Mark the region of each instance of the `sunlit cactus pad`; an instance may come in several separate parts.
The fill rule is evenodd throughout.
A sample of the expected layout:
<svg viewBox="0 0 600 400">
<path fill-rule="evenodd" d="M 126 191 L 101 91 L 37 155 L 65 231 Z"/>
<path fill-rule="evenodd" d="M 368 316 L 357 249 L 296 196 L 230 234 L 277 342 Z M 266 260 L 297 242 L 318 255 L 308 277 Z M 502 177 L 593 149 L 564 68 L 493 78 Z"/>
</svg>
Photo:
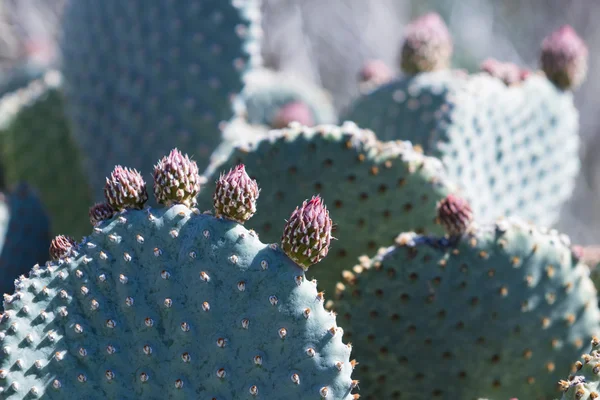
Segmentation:
<svg viewBox="0 0 600 400">
<path fill-rule="evenodd" d="M 0 388 L 3 400 L 39 397 L 54 399 L 138 399 L 142 398 L 273 399 L 358 399 L 351 391 L 358 385 L 351 377 L 355 362 L 350 360 L 351 347 L 342 342 L 343 330 L 337 326 L 335 314 L 325 310 L 315 282 L 307 280 L 301 267 L 291 260 L 277 244 L 261 244 L 256 233 L 227 218 L 217 218 L 180 203 L 159 209 L 139 208 L 130 199 L 147 199 L 139 186 L 131 185 L 141 177 L 136 171 L 116 167 L 106 185 L 107 201 L 121 211 L 112 217 L 106 212 L 94 213 L 97 223 L 91 235 L 78 245 L 69 238 L 57 237 L 50 248 L 53 261 L 33 269 L 29 277 L 19 279 L 15 293 L 5 298 L 5 312 L 0 319 L 3 355 L 0 359 Z M 187 199 L 195 193 L 193 184 L 180 193 L 175 190 L 179 182 L 161 178 L 166 171 L 184 175 L 192 183 L 198 178 L 194 163 L 175 150 L 155 166 L 155 189 L 160 204 Z M 116 187 L 124 187 L 127 196 L 116 195 Z"/>
<path fill-rule="evenodd" d="M 19 184 L 12 191 L 0 193 L 0 294 L 14 292 L 14 282 L 20 275 L 25 274 L 37 263 L 42 263 L 46 260 L 50 243 L 50 223 L 49 218 L 35 191 L 25 184 Z"/>
<path fill-rule="evenodd" d="M 52 220 L 52 231 L 78 236 L 82 236 L 90 230 L 85 214 L 92 201 L 85 173 L 82 169 L 80 150 L 74 143 L 64 111 L 64 101 L 62 95 L 62 76 L 56 71 L 51 71 L 39 79 L 31 82 L 26 86 L 4 96 L 0 100 L 0 153 L 5 169 L 6 181 L 10 184 L 26 181 L 37 190 Z"/>
<path fill-rule="evenodd" d="M 554 399 L 557 395 L 555 383 L 562 377 L 574 354 L 580 354 L 591 336 L 600 332 L 600 313 L 597 306 L 596 291 L 584 265 L 577 263 L 566 238 L 553 231 L 548 232 L 515 220 L 501 220 L 492 226 L 472 227 L 464 236 L 451 240 L 405 233 L 399 236 L 395 246 L 385 249 L 375 258 L 345 272 L 345 281 L 335 302 L 335 309 L 360 362 L 355 374 L 361 383 L 361 395 L 368 399 L 399 399 L 428 400 L 433 398 L 454 399 Z"/>
<path fill-rule="evenodd" d="M 449 176 L 463 186 L 476 214 L 489 220 L 503 215 L 516 215 L 543 225 L 552 225 L 556 220 L 561 206 L 571 194 L 580 164 L 578 156 L 578 113 L 574 106 L 572 93 L 558 88 L 541 74 L 532 74 L 519 84 L 508 86 L 500 79 L 484 73 L 469 76 L 459 71 L 446 70 L 400 78 L 359 99 L 343 118 L 375 131 L 382 140 L 403 139 L 421 146 L 426 154 L 441 158 L 448 169 Z"/>
<path fill-rule="evenodd" d="M 63 68 L 68 109 L 74 128 L 74 135 L 88 158 L 87 170 L 93 188 L 100 188 L 104 178 L 116 164 L 125 163 L 134 168 L 145 168 L 173 147 L 186 147 L 202 169 L 208 164 L 208 156 L 220 141 L 219 123 L 233 117 L 231 99 L 243 88 L 243 75 L 250 68 L 260 63 L 260 25 L 259 0 L 168 0 L 150 3 L 145 0 L 122 1 L 70 0 L 66 5 L 63 21 Z M 102 193 L 96 192 L 97 201 Z"/>
<path fill-rule="evenodd" d="M 379 247 L 391 242 L 398 231 L 409 230 L 441 233 L 442 229 L 436 222 L 436 203 L 454 189 L 446 180 L 444 171 L 439 160 L 423 156 L 405 142 L 379 142 L 372 131 L 362 130 L 352 123 L 342 126 L 324 125 L 308 128 L 296 124 L 287 129 L 272 131 L 264 138 L 240 145 L 220 164 L 212 165 L 206 173 L 208 183 L 201 190 L 198 200 L 199 208 L 207 208 L 211 205 L 214 183 L 220 171 L 229 169 L 241 162 L 245 164 L 248 174 L 260 183 L 260 206 L 269 212 L 259 213 L 246 224 L 261 232 L 262 238 L 272 242 L 278 240 L 281 233 L 277 228 L 289 215 L 289 211 L 314 193 L 319 193 L 329 207 L 334 224 L 334 235 L 338 240 L 333 242 L 328 257 L 307 273 L 319 279 L 319 287 L 327 293 L 332 293 L 342 269 L 363 253 L 372 253 Z"/>
</svg>

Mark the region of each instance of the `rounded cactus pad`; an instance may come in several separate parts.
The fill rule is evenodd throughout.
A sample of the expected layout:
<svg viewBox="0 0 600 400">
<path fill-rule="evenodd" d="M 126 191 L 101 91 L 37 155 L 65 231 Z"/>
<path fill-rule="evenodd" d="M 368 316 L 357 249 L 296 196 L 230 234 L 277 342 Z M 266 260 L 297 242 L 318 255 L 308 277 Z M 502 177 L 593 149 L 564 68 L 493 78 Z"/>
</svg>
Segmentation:
<svg viewBox="0 0 600 400">
<path fill-rule="evenodd" d="M 143 208 L 145 203 L 148 199 L 146 184 L 140 173 L 137 170 L 123 167 L 118 164 L 114 169 L 109 177 L 106 178 L 106 183 L 104 187 L 104 192 L 107 203 L 114 209 L 118 211 L 129 208 Z"/>
<path fill-rule="evenodd" d="M 57 261 L 66 257 L 70 255 L 72 251 L 76 246 L 76 241 L 71 237 L 62 235 L 58 235 L 52 240 L 50 245 L 49 252 L 51 260 Z"/>
<path fill-rule="evenodd" d="M 105 203 L 97 203 L 89 209 L 88 216 L 89 214 L 90 224 L 95 225 L 102 221 L 109 219 L 113 217 L 115 213 L 115 211 L 109 204 Z"/>
<path fill-rule="evenodd" d="M 599 377 L 600 371 L 600 339 L 594 336 L 591 342 L 592 348 L 589 354 L 585 354 L 581 356 L 581 360 L 576 362 L 573 366 L 572 373 L 568 376 L 567 380 L 559 380 L 558 387 L 563 393 L 561 400 L 592 400 L 600 398 L 600 381 Z"/>
<path fill-rule="evenodd" d="M 181 204 L 158 209 L 126 209 L 108 220 L 100 222 L 78 247 L 72 249 L 69 257 L 34 267 L 29 276 L 18 279 L 15 294 L 5 297 L 5 312 L 0 317 L 0 333 L 3 355 L 0 359 L 0 391 L 5 399 L 29 397 L 126 399 L 153 398 L 160 392 L 161 398 L 270 399 L 324 399 L 349 400 L 359 398 L 351 392 L 358 384 L 351 376 L 356 363 L 350 360 L 351 346 L 342 343 L 343 330 L 337 326 L 335 314 L 326 311 L 315 281 L 308 280 L 301 269 L 276 244 L 262 244 L 256 233 L 231 220 L 217 218 Z"/>
<path fill-rule="evenodd" d="M 394 246 L 382 250 L 378 256 L 345 272 L 345 279 L 339 286 L 335 309 L 346 330 L 346 338 L 355 345 L 355 353 L 360 362 L 356 376 L 361 382 L 361 393 L 368 399 L 410 398 L 416 400 L 439 398 L 473 399 L 477 398 L 504 399 L 515 397 L 526 399 L 552 399 L 555 394 L 554 384 L 562 375 L 561 365 L 566 365 L 583 347 L 588 338 L 600 331 L 600 316 L 594 287 L 583 264 L 579 264 L 571 252 L 568 239 L 554 231 L 543 230 L 515 219 L 503 219 L 492 225 L 471 230 L 457 241 L 408 233 L 399 235 Z M 424 389 L 422 381 L 434 382 Z"/>
<path fill-rule="evenodd" d="M 184 204 L 190 207 L 196 204 L 196 197 L 200 190 L 200 178 L 196 162 L 192 161 L 186 153 L 185 157 L 178 149 L 173 149 L 168 156 L 163 157 L 154 168 L 154 192 L 157 202 L 164 205 L 179 204 Z"/>
<path fill-rule="evenodd" d="M 581 85 L 586 76 L 588 68 L 588 49 L 585 43 L 577 34 L 571 26 L 565 25 L 558 29 L 543 40 L 540 60 L 541 68 L 545 73 L 549 80 L 553 82 L 559 88 L 565 90 L 573 89 Z"/>
<path fill-rule="evenodd" d="M 249 177 L 243 164 L 240 164 L 235 167 L 225 174 L 221 174 L 216 183 L 216 187 L 213 196 L 213 203 L 216 215 L 231 219 L 238 222 L 243 223 L 250 219 L 256 213 L 256 204 L 260 192 L 257 182 Z"/>
<path fill-rule="evenodd" d="M 77 142 L 86 156 L 86 171 L 97 202 L 101 197 L 104 178 L 116 164 L 124 164 L 137 169 L 146 169 L 173 148 L 185 148 L 201 169 L 207 167 L 210 154 L 220 143 L 220 123 L 233 117 L 232 100 L 244 88 L 244 74 L 262 64 L 260 52 L 260 0 L 166 0 L 150 4 L 145 0 L 131 0 L 125 5 L 119 0 L 107 0 L 99 3 L 95 0 L 67 0 L 62 21 L 62 70 L 64 74 L 68 116 Z"/>
<path fill-rule="evenodd" d="M 281 241 L 282 248 L 287 255 L 305 270 L 311 265 L 315 264 L 322 260 L 328 253 L 332 237 L 331 234 L 333 222 L 329 216 L 329 212 L 322 200 L 319 196 L 313 196 L 312 199 L 304 201 L 302 205 L 296 208 L 287 222 L 286 222 Z"/>
<path fill-rule="evenodd" d="M 447 234 L 451 236 L 460 236 L 464 234 L 472 223 L 473 221 L 473 213 L 468 201 L 453 194 L 450 194 L 438 203 L 437 211 L 438 219 L 445 229 Z"/>
<path fill-rule="evenodd" d="M 328 123 L 336 123 L 337 117 L 331 96 L 323 89 L 304 78 L 295 74 L 278 72 L 265 69 L 259 69 L 249 72 L 245 77 L 246 86 L 235 103 L 236 115 L 244 117 L 249 124 L 278 129 L 287 127 L 292 122 L 298 122 L 304 125 L 310 126 Z"/>
<path fill-rule="evenodd" d="M 400 230 L 443 233 L 443 229 L 436 221 L 436 204 L 455 188 L 447 181 L 444 170 L 439 160 L 423 156 L 407 142 L 379 142 L 373 132 L 358 128 L 355 124 L 347 123 L 342 126 L 322 125 L 310 128 L 295 124 L 289 128 L 270 132 L 266 135 L 238 145 L 223 160 L 211 166 L 205 173 L 210 184 L 203 187 L 198 197 L 198 204 L 201 209 L 209 208 L 213 201 L 213 183 L 218 172 L 243 163 L 251 177 L 261 182 L 260 205 L 269 212 L 256 214 L 247 224 L 261 232 L 262 238 L 271 242 L 278 242 L 281 238 L 280 222 L 290 218 L 290 212 L 314 192 L 327 200 L 329 213 L 334 222 L 333 234 L 338 240 L 333 242 L 327 258 L 309 271 L 309 275 L 317 278 L 322 289 L 332 294 L 343 267 L 362 254 L 372 253 L 379 247 L 391 242 Z"/>
<path fill-rule="evenodd" d="M 449 67 L 453 49 L 453 45 L 451 36 L 446 25 L 440 16 L 436 13 L 428 13 L 411 22 L 407 27 L 404 42 L 401 51 L 401 57 L 400 64 L 403 71 L 407 74 L 415 74 L 423 72 L 428 72 L 445 69 Z"/>
</svg>

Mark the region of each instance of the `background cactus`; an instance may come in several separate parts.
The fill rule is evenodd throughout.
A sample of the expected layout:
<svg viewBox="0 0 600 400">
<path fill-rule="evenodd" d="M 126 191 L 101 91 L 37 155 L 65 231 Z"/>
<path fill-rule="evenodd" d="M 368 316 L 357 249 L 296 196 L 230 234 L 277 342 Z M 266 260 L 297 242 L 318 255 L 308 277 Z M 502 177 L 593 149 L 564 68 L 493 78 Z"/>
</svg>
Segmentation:
<svg viewBox="0 0 600 400">
<path fill-rule="evenodd" d="M 353 342 L 360 364 L 357 371 L 362 393 L 367 399 L 384 398 L 430 399 L 435 397 L 465 399 L 484 397 L 497 400 L 515 397 L 526 399 L 554 399 L 554 382 L 563 374 L 560 367 L 582 350 L 586 339 L 600 330 L 600 312 L 597 305 L 596 291 L 583 264 L 578 264 L 565 237 L 553 231 L 547 232 L 516 220 L 499 220 L 492 226 L 473 227 L 455 243 L 445 239 L 408 233 L 398 236 L 395 246 L 385 249 L 375 258 L 345 272 L 345 281 L 335 302 L 335 310 L 343 322 L 347 339 Z"/>
<path fill-rule="evenodd" d="M 84 152 L 91 187 L 98 189 L 94 197 L 101 198 L 102 181 L 114 164 L 125 163 L 137 169 L 146 167 L 174 146 L 187 148 L 202 169 L 208 164 L 208 157 L 220 140 L 220 123 L 233 117 L 231 98 L 242 90 L 244 73 L 261 63 L 259 42 L 260 30 L 259 0 L 236 1 L 210 0 L 168 1 L 150 5 L 144 0 L 129 1 L 125 8 L 120 1 L 112 0 L 99 3 L 94 0 L 67 1 L 64 13 L 63 70 L 68 112 L 73 125 L 74 136 Z"/>
<path fill-rule="evenodd" d="M 441 70 L 402 77 L 358 99 L 343 118 L 378 132 L 382 140 L 403 139 L 423 147 L 425 154 L 440 158 L 448 169 L 449 177 L 461 185 L 476 214 L 489 220 L 504 215 L 516 215 L 543 225 L 553 225 L 557 220 L 562 206 L 572 193 L 580 164 L 578 157 L 578 113 L 574 106 L 571 92 L 562 90 L 540 74 L 532 74 L 518 85 L 507 86 L 498 77 L 483 73 L 470 76 L 460 71 Z"/>
<path fill-rule="evenodd" d="M 118 215 L 99 223 L 79 246 L 63 237 L 55 239 L 52 254 L 62 258 L 32 270 L 30 277 L 19 280 L 15 294 L 7 297 L 0 324 L 4 354 L 0 361 L 0 382 L 3 399 L 37 396 L 52 398 L 76 398 L 136 399 L 141 397 L 172 396 L 248 399 L 254 398 L 347 399 L 358 398 L 350 393 L 357 383 L 350 378 L 355 362 L 349 359 L 351 347 L 342 342 L 343 330 L 337 327 L 334 314 L 325 311 L 314 282 L 308 281 L 303 272 L 278 246 L 262 244 L 256 234 L 236 222 L 203 214 L 182 204 L 176 204 L 166 208 L 140 210 L 128 207 Z M 155 185 L 169 185 L 174 182 L 156 180 Z M 174 187 L 159 192 L 174 192 Z"/>
<path fill-rule="evenodd" d="M 57 71 L 47 72 L 42 78 L 33 81 L 0 99 L 0 156 L 3 161 L 7 182 L 10 186 L 26 180 L 39 194 L 41 200 L 52 219 L 52 231 L 81 236 L 90 229 L 85 214 L 92 201 L 86 174 L 83 172 L 80 153 L 72 138 L 64 112 L 64 104 L 62 96 L 62 78 Z"/>
<path fill-rule="evenodd" d="M 320 287 L 327 293 L 332 293 L 343 268 L 362 254 L 373 252 L 379 247 L 393 240 L 398 230 L 417 230 L 423 232 L 443 232 L 435 219 L 436 203 L 454 189 L 447 180 L 439 160 L 423 156 L 414 150 L 408 142 L 379 142 L 373 133 L 349 123 L 342 126 L 325 125 L 309 128 L 296 124 L 288 129 L 272 131 L 266 136 L 239 145 L 225 158 L 216 160 L 205 172 L 207 183 L 200 191 L 198 202 L 200 208 L 208 208 L 213 203 L 212 194 L 218 171 L 230 169 L 240 163 L 244 164 L 249 175 L 261 183 L 260 199 L 262 207 L 270 211 L 254 217 L 248 224 L 262 233 L 264 239 L 275 242 L 280 237 L 275 228 L 289 216 L 289 211 L 312 193 L 319 193 L 328 205 L 335 224 L 333 237 L 337 238 L 327 258 L 316 267 L 309 271 L 309 275 L 318 278 Z"/>
<path fill-rule="evenodd" d="M 37 263 L 42 263 L 47 259 L 48 249 L 50 242 L 50 226 L 49 219 L 37 195 L 26 184 L 19 184 L 11 192 L 3 190 L 0 197 L 0 294 L 14 292 L 14 281 L 21 275 L 26 273 Z"/>
</svg>

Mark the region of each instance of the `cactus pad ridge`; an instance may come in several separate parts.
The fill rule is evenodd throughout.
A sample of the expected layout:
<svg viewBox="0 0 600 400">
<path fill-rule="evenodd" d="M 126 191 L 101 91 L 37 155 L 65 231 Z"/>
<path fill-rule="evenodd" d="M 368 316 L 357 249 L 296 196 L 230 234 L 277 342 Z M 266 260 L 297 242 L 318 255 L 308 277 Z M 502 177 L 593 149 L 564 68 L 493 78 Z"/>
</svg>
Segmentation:
<svg viewBox="0 0 600 400">
<path fill-rule="evenodd" d="M 309 266 L 317 263 L 327 256 L 332 238 L 331 233 L 333 224 L 326 206 L 324 204 L 322 199 L 318 196 L 314 196 L 309 200 L 305 200 L 301 206 L 296 208 L 285 225 L 281 241 L 282 248 L 287 255 L 305 270 L 307 270 Z"/>
<path fill-rule="evenodd" d="M 556 392 L 554 386 L 563 373 L 560 365 L 568 365 L 573 355 L 583 350 L 585 340 L 600 331 L 600 317 L 595 290 L 585 267 L 573 257 L 568 238 L 554 231 L 540 229 L 516 219 L 503 219 L 491 225 L 481 225 L 456 240 L 406 233 L 399 235 L 394 246 L 384 249 L 373 259 L 363 258 L 360 265 L 344 273 L 344 279 L 339 285 L 334 308 L 343 322 L 347 339 L 354 344 L 355 355 L 361 361 L 356 371 L 363 396 L 380 399 L 406 398 L 421 400 L 434 398 L 463 399 L 487 398 L 552 399 Z M 415 376 L 435 382 L 424 390 L 423 385 Z"/>
<path fill-rule="evenodd" d="M 118 164 L 111 173 L 110 177 L 106 177 L 106 183 L 104 187 L 104 193 L 107 204 L 117 211 L 130 208 L 135 208 L 139 209 L 143 208 L 145 203 L 148 199 L 146 184 L 140 173 L 136 169 L 124 168 Z"/>
<path fill-rule="evenodd" d="M 416 19 L 409 24 L 406 29 L 405 39 L 401 51 L 401 60 L 400 64 L 403 71 L 407 74 L 414 74 L 442 70 L 449 67 L 453 49 L 452 39 L 446 25 L 438 13 L 428 13 Z"/>
<path fill-rule="evenodd" d="M 260 190 L 256 181 L 250 178 L 247 173 L 243 164 L 239 164 L 225 174 L 221 174 L 217 181 L 213 197 L 213 203 L 216 216 L 221 217 L 225 217 L 238 222 L 243 223 L 250 219 L 256 212 L 256 205 Z"/>
<path fill-rule="evenodd" d="M 443 234 L 443 229 L 436 221 L 436 204 L 448 194 L 455 191 L 455 187 L 447 178 L 443 167 L 439 160 L 422 155 L 407 142 L 380 142 L 373 131 L 361 129 L 351 122 L 341 126 L 321 125 L 310 127 L 293 124 L 285 129 L 272 131 L 236 146 L 204 172 L 208 182 L 198 196 L 199 209 L 211 208 L 213 202 L 212 193 L 218 171 L 228 170 L 243 162 L 249 174 L 261 184 L 260 205 L 269 212 L 257 213 L 246 225 L 261 232 L 261 238 L 270 242 L 280 242 L 282 232 L 275 228 L 290 216 L 290 212 L 307 198 L 307 190 L 318 194 L 328 202 L 328 211 L 335 224 L 332 234 L 338 239 L 326 258 L 308 272 L 319 281 L 319 287 L 327 293 L 333 293 L 344 266 L 362 254 L 374 252 L 377 248 L 393 241 L 398 231 L 411 230 L 427 233 Z"/>
<path fill-rule="evenodd" d="M 584 41 L 580 38 L 572 27 L 568 25 L 564 25 L 543 40 L 540 60 L 541 68 L 545 73 L 549 80 L 561 89 L 566 90 L 574 89 L 581 85 L 587 75 L 588 65 L 588 48 Z"/>
<path fill-rule="evenodd" d="M 467 230 L 473 221 L 473 212 L 467 200 L 450 193 L 446 198 L 442 200 L 438 203 L 437 212 L 438 218 L 445 229 L 447 234 L 452 237 L 463 235 Z"/>
<path fill-rule="evenodd" d="M 343 330 L 337 326 L 335 314 L 326 311 L 316 286 L 279 246 L 261 243 L 256 233 L 231 220 L 218 218 L 180 203 L 157 209 L 126 208 L 112 218 L 98 223 L 88 237 L 65 258 L 34 267 L 28 276 L 17 279 L 15 294 L 5 296 L 5 312 L 0 315 L 0 337 L 3 355 L 0 359 L 0 392 L 5 400 L 36 397 L 55 399 L 96 398 L 127 400 L 160 397 L 236 399 L 268 398 L 352 400 L 359 396 L 351 393 L 359 383 L 350 377 L 357 362 L 350 360 L 351 346 L 342 343 Z"/>
<path fill-rule="evenodd" d="M 200 190 L 200 184 L 201 180 L 196 162 L 192 161 L 186 153 L 185 157 L 178 149 L 173 149 L 168 156 L 163 157 L 157 164 L 154 169 L 154 194 L 158 203 L 168 206 L 175 204 L 184 204 L 189 207 L 196 205 L 196 197 Z"/>
</svg>

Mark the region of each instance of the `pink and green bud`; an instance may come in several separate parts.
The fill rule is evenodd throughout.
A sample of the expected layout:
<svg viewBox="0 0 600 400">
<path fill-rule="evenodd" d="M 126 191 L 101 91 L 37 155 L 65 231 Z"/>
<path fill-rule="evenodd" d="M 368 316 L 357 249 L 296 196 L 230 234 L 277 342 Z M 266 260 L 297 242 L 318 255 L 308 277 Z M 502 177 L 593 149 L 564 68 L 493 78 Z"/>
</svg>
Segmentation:
<svg viewBox="0 0 600 400">
<path fill-rule="evenodd" d="M 313 113 L 309 106 L 305 103 L 300 101 L 295 101 L 284 105 L 279 110 L 275 116 L 271 125 L 275 129 L 282 129 L 288 127 L 289 124 L 293 122 L 297 122 L 305 126 L 313 126 L 314 122 Z"/>
<path fill-rule="evenodd" d="M 313 196 L 311 200 L 304 201 L 301 207 L 297 207 L 285 225 L 281 241 L 281 246 L 284 251 L 293 261 L 306 270 L 310 266 L 317 263 L 328 255 L 329 248 L 332 237 L 331 233 L 333 224 L 328 211 L 322 200 L 319 196 Z"/>
<path fill-rule="evenodd" d="M 100 222 L 111 218 L 115 215 L 115 210 L 109 205 L 105 203 L 97 203 L 89 209 L 89 213 L 90 223 L 94 226 Z"/>
<path fill-rule="evenodd" d="M 439 221 L 445 229 L 447 234 L 451 237 L 462 236 L 470 226 L 473 220 L 473 215 L 471 207 L 467 201 L 457 196 L 450 194 L 438 203 L 437 210 L 437 216 Z"/>
<path fill-rule="evenodd" d="M 118 164 L 113 170 L 110 177 L 106 178 L 106 183 L 104 188 L 104 192 L 107 203 L 115 210 L 119 211 L 131 208 L 142 209 L 145 203 L 148 199 L 146 184 L 140 173 L 134 169 L 124 168 Z"/>
<path fill-rule="evenodd" d="M 249 177 L 243 164 L 240 164 L 235 167 L 225 174 L 221 174 L 216 183 L 216 188 L 213 198 L 215 213 L 217 217 L 222 217 L 243 223 L 250 219 L 256 212 L 256 203 L 260 192 L 257 182 Z"/>
<path fill-rule="evenodd" d="M 586 76 L 588 68 L 588 49 L 585 43 L 577 34 L 571 26 L 565 25 L 545 38 L 542 43 L 541 55 L 540 60 L 541 68 L 544 72 L 549 80 L 553 82 L 557 87 L 563 90 L 573 89 L 581 85 Z"/>
<path fill-rule="evenodd" d="M 52 260 L 57 261 L 65 258 L 69 256 L 74 248 L 77 246 L 75 240 L 71 237 L 62 235 L 58 235 L 51 242 L 49 250 L 49 253 Z"/>
<path fill-rule="evenodd" d="M 173 149 L 168 156 L 163 157 L 154 168 L 154 184 L 153 188 L 155 197 L 158 203 L 168 206 L 175 204 L 183 204 L 192 208 L 196 203 L 196 197 L 200 190 L 200 177 L 198 167 L 195 161 L 190 160 L 187 154 L 184 156 L 178 149 Z"/>
<path fill-rule="evenodd" d="M 436 13 L 429 13 L 411 22 L 406 29 L 405 40 L 401 50 L 401 58 L 400 62 L 402 70 L 407 74 L 415 74 L 423 72 L 430 72 L 449 68 L 453 49 L 452 39 L 446 25 L 440 16 Z"/>
<path fill-rule="evenodd" d="M 493 77 L 500 79 L 505 85 L 510 86 L 521 82 L 529 76 L 529 71 L 523 70 L 520 67 L 513 63 L 507 62 L 502 62 L 490 58 L 483 62 L 480 67 L 481 71 L 486 73 Z"/>
</svg>

